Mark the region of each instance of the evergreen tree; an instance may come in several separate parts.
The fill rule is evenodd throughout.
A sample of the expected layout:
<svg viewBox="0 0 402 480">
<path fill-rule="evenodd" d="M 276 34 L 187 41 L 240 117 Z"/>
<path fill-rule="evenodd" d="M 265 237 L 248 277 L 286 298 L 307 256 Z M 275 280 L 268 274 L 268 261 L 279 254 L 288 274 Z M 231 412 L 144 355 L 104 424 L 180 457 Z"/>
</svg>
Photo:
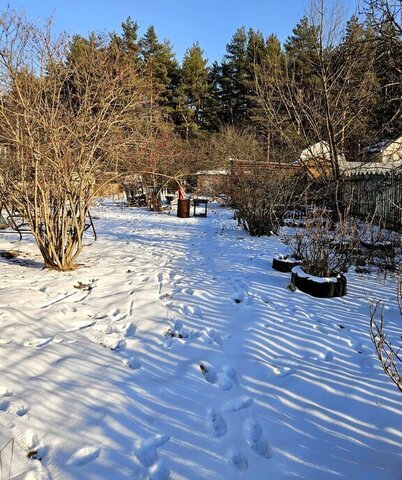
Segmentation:
<svg viewBox="0 0 402 480">
<path fill-rule="evenodd" d="M 147 66 L 152 77 L 162 88 L 169 88 L 176 77 L 178 69 L 178 64 L 173 53 L 171 45 L 168 40 L 160 42 L 153 26 L 150 26 L 140 41 L 140 52 L 143 63 Z"/>
<path fill-rule="evenodd" d="M 109 48 L 116 56 L 123 55 L 128 59 L 138 66 L 140 65 L 140 59 L 139 54 L 140 50 L 138 38 L 138 30 L 140 26 L 129 17 L 121 25 L 123 34 L 119 35 L 113 32 L 110 36 L 110 41 Z"/>
<path fill-rule="evenodd" d="M 181 82 L 181 78 L 180 69 L 171 45 L 168 40 L 160 42 L 153 26 L 150 26 L 139 42 L 140 48 L 140 55 L 152 88 L 159 95 L 159 103 L 167 115 L 174 116 L 177 103 L 177 90 Z"/>
<path fill-rule="evenodd" d="M 249 69 L 249 61 L 247 49 L 248 38 L 244 26 L 236 31 L 230 42 L 226 47 L 227 52 L 222 63 L 220 85 L 221 87 L 220 96 L 222 104 L 222 119 L 224 123 L 228 123 L 236 125 L 242 125 L 247 121 L 248 115 L 248 100 L 250 72 Z"/>
<path fill-rule="evenodd" d="M 187 137 L 190 130 L 195 133 L 198 128 L 207 128 L 207 119 L 205 115 L 205 109 L 210 93 L 210 87 L 208 81 L 209 69 L 207 66 L 207 61 L 203 55 L 203 51 L 197 42 L 192 47 L 187 50 L 183 60 L 182 71 L 182 80 L 181 91 L 183 95 L 186 107 L 187 127 Z"/>
<path fill-rule="evenodd" d="M 316 74 L 319 64 L 319 57 L 318 53 L 319 49 L 319 27 L 311 25 L 307 17 L 303 17 L 293 30 L 293 35 L 289 36 L 284 45 L 286 53 L 292 67 L 294 76 L 296 81 L 306 84 L 317 83 L 317 78 Z"/>
</svg>

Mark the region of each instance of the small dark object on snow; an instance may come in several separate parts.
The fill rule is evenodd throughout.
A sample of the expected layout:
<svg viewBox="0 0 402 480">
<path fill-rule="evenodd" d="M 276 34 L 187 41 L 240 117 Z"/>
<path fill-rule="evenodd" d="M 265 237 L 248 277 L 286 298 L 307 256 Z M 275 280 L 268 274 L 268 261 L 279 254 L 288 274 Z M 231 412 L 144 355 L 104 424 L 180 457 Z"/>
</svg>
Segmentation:
<svg viewBox="0 0 402 480">
<path fill-rule="evenodd" d="M 342 325 L 339 325 L 337 326 L 341 329 L 342 329 L 346 328 Z"/>
<path fill-rule="evenodd" d="M 203 364 L 200 364 L 200 369 L 202 373 L 204 376 L 208 374 L 209 371 L 208 370 Z"/>
<path fill-rule="evenodd" d="M 90 291 L 93 289 L 94 285 L 93 286 L 93 281 L 86 284 L 80 281 L 79 280 L 77 285 L 74 285 L 74 288 L 86 291 Z"/>
<path fill-rule="evenodd" d="M 239 298 L 237 298 L 234 300 L 236 304 L 238 304 L 242 302 Z"/>
<path fill-rule="evenodd" d="M 21 252 L 13 250 L 8 251 L 4 250 L 5 251 L 0 251 L 0 257 L 7 259 L 12 259 L 17 257 Z"/>
<path fill-rule="evenodd" d="M 182 339 L 185 337 L 182 334 L 177 332 L 172 329 L 168 329 L 164 334 L 165 338 L 178 338 Z"/>
<path fill-rule="evenodd" d="M 42 459 L 43 458 L 39 456 L 39 452 L 36 450 L 32 450 L 27 453 L 27 458 L 41 461 Z"/>
</svg>

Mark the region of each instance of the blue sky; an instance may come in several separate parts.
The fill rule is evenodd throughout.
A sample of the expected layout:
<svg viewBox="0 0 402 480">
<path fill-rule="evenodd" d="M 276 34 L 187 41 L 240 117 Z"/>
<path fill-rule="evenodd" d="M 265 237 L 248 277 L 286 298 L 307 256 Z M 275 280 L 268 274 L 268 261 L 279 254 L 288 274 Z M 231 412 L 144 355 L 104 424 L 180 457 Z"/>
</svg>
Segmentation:
<svg viewBox="0 0 402 480">
<path fill-rule="evenodd" d="M 180 61 L 187 48 L 198 40 L 205 54 L 210 61 L 221 60 L 225 52 L 225 47 L 236 30 L 240 26 L 252 27 L 266 34 L 276 33 L 282 41 L 290 34 L 292 29 L 306 11 L 309 0 L 95 0 L 0 0 L 1 11 L 9 5 L 13 8 L 24 10 L 30 19 L 37 20 L 53 15 L 56 31 L 66 31 L 73 34 L 78 33 L 84 35 L 91 31 L 107 32 L 112 31 L 120 31 L 121 22 L 129 16 L 140 24 L 140 34 L 144 32 L 147 26 L 154 25 L 159 38 L 169 38 Z M 346 4 L 351 4 L 354 0 L 346 0 Z"/>
</svg>

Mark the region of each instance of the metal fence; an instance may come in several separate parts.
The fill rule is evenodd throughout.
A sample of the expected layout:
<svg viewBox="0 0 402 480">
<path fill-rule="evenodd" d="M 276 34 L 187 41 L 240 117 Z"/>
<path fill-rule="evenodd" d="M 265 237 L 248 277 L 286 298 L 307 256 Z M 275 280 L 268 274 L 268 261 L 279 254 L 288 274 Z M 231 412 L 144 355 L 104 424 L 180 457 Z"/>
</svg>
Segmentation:
<svg viewBox="0 0 402 480">
<path fill-rule="evenodd" d="M 402 231 L 402 172 L 399 171 L 394 173 L 357 175 L 349 178 L 346 182 L 344 190 L 344 200 L 347 205 L 350 205 L 351 214 L 357 216 L 364 218 L 371 218 L 381 223 L 387 228 L 399 231 Z"/>
</svg>

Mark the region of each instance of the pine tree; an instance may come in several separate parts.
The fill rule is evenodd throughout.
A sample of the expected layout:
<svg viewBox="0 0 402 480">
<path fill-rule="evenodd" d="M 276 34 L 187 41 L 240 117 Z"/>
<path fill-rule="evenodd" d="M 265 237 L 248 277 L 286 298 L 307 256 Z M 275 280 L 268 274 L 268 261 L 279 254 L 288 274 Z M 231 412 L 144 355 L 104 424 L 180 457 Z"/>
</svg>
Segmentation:
<svg viewBox="0 0 402 480">
<path fill-rule="evenodd" d="M 317 70 L 319 67 L 319 58 L 318 54 L 319 48 L 319 30 L 317 26 L 311 25 L 307 17 L 303 17 L 293 30 L 293 35 L 289 36 L 284 45 L 286 54 L 290 61 L 293 71 L 294 77 L 297 82 L 308 83 L 316 83 L 317 79 Z"/>
<path fill-rule="evenodd" d="M 139 54 L 140 50 L 138 36 L 139 25 L 129 17 L 121 24 L 122 30 L 122 34 L 112 33 L 110 36 L 110 40 L 109 49 L 117 56 L 124 55 L 128 60 L 133 62 L 136 66 L 140 66 L 140 59 Z"/>
<path fill-rule="evenodd" d="M 153 26 L 150 26 L 139 42 L 140 48 L 140 55 L 152 89 L 158 96 L 158 101 L 167 115 L 174 117 L 178 101 L 177 96 L 177 91 L 181 81 L 181 72 L 170 42 L 167 40 L 160 42 Z"/>
<path fill-rule="evenodd" d="M 207 66 L 207 61 L 203 55 L 203 51 L 197 42 L 192 47 L 187 50 L 183 60 L 182 69 L 182 79 L 181 92 L 185 103 L 186 129 L 186 138 L 191 131 L 194 134 L 198 129 L 207 128 L 207 119 L 205 114 L 205 110 L 210 94 L 210 87 L 208 82 L 209 70 Z"/>
<path fill-rule="evenodd" d="M 220 94 L 222 105 L 222 119 L 224 123 L 229 123 L 235 125 L 242 125 L 246 123 L 248 116 L 249 68 L 247 47 L 248 39 L 244 26 L 236 31 L 230 42 L 226 47 L 227 52 L 222 63 L 220 84 L 221 88 Z"/>
</svg>

